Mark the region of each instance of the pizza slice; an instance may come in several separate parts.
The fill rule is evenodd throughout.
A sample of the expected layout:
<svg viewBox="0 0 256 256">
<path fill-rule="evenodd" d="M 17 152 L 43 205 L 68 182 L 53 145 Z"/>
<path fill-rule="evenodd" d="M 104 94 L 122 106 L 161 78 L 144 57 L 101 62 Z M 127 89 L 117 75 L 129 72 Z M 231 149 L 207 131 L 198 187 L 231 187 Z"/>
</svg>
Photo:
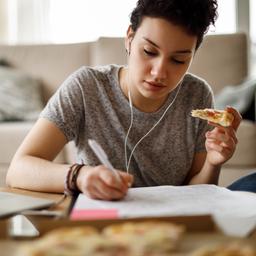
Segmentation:
<svg viewBox="0 0 256 256">
<path fill-rule="evenodd" d="M 89 256 L 93 255 L 104 256 L 126 256 L 130 255 L 128 246 L 118 243 L 101 235 L 96 228 L 89 226 L 83 226 L 79 227 L 66 227 L 58 228 L 54 230 L 49 232 L 42 237 L 38 239 L 21 245 L 17 255 L 22 256 Z"/>
<path fill-rule="evenodd" d="M 225 110 L 207 109 L 197 109 L 191 111 L 191 115 L 194 117 L 196 117 L 212 122 L 220 125 L 224 127 L 232 126 L 231 125 L 233 121 L 234 117 L 231 113 L 230 113 Z"/>
<path fill-rule="evenodd" d="M 185 227 L 184 226 L 168 222 L 152 221 L 143 221 L 141 222 L 128 222 L 117 224 L 113 224 L 108 226 L 103 229 L 103 234 L 108 238 L 116 241 L 122 244 L 127 246 L 131 249 L 132 253 L 131 255 L 169 255 L 176 250 L 178 246 L 182 236 L 185 231 Z"/>
</svg>

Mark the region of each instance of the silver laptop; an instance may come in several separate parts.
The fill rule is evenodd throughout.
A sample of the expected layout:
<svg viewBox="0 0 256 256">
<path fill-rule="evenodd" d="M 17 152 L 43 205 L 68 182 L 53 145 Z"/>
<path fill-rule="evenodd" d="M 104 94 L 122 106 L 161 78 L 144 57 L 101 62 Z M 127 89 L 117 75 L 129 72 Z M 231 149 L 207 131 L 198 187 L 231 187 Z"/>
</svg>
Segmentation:
<svg viewBox="0 0 256 256">
<path fill-rule="evenodd" d="M 54 204 L 55 202 L 54 200 L 38 198 L 30 196 L 21 195 L 12 193 L 4 192 L 0 192 L 0 218 L 5 217 L 19 213 L 26 210 L 37 209 L 41 209 L 46 208 Z"/>
</svg>

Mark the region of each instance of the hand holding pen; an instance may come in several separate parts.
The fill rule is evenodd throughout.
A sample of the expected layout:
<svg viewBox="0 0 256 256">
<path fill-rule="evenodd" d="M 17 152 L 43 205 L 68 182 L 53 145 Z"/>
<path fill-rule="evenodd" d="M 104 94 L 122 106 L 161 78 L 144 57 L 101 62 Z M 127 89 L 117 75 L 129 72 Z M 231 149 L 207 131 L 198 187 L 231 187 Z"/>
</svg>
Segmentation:
<svg viewBox="0 0 256 256">
<path fill-rule="evenodd" d="M 110 162 L 105 152 L 102 148 L 95 140 L 89 139 L 88 142 L 89 145 L 101 163 L 111 171 L 112 171 L 115 176 L 119 182 L 122 182 L 121 178 L 118 172 L 114 168 Z"/>
<path fill-rule="evenodd" d="M 86 195 L 91 198 L 105 200 L 118 200 L 124 197 L 133 181 L 133 175 L 128 174 L 124 171 L 120 171 L 113 168 L 107 157 L 105 153 L 98 143 L 90 140 L 89 144 L 92 149 L 102 164 L 94 167 L 90 166 L 84 166 L 80 172 L 78 178 L 77 184 L 80 190 Z"/>
</svg>

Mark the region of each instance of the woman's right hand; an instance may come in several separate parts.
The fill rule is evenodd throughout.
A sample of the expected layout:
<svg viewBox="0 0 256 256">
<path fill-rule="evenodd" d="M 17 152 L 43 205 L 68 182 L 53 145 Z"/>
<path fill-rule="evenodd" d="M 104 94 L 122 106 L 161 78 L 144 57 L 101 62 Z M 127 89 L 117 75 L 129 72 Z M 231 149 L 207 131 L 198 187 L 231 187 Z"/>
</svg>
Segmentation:
<svg viewBox="0 0 256 256">
<path fill-rule="evenodd" d="M 117 200 L 121 199 L 127 194 L 128 188 L 132 185 L 133 181 L 133 176 L 123 171 L 118 171 L 121 179 L 121 183 L 116 177 L 115 174 L 104 166 L 100 165 L 95 167 L 85 166 L 80 170 L 77 180 L 77 185 L 80 191 L 89 197 L 94 199 L 109 200 Z"/>
</svg>

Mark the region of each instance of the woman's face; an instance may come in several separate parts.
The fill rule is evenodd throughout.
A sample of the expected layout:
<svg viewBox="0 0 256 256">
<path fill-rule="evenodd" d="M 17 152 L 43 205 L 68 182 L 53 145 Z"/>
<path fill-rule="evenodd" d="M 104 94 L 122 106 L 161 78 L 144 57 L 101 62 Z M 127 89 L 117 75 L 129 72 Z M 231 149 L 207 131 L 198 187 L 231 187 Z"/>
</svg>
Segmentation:
<svg viewBox="0 0 256 256">
<path fill-rule="evenodd" d="M 174 25 L 164 19 L 158 18 L 145 17 L 135 34 L 129 27 L 126 40 L 126 46 L 129 52 L 128 69 L 128 74 L 127 81 L 130 89 L 135 97 L 139 100 L 145 101 L 150 100 L 158 101 L 163 103 L 170 92 L 176 88 L 184 76 L 190 65 L 194 54 L 197 40 L 196 36 L 188 35 L 182 27 Z"/>
</svg>

